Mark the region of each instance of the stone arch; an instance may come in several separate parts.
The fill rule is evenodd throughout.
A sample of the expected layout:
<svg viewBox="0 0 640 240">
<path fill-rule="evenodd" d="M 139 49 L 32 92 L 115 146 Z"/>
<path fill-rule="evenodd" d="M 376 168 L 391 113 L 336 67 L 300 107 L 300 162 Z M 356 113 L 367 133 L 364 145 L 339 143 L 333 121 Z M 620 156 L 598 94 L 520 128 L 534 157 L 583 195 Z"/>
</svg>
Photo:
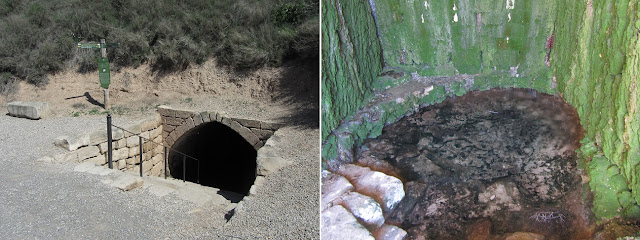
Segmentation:
<svg viewBox="0 0 640 240">
<path fill-rule="evenodd" d="M 244 176 L 252 183 L 256 176 L 257 150 L 263 147 L 267 139 L 273 135 L 278 126 L 277 124 L 247 119 L 229 117 L 225 114 L 207 111 L 200 112 L 180 110 L 164 106 L 159 106 L 158 111 L 163 121 L 163 143 L 167 146 L 173 148 L 184 148 L 184 138 L 191 138 L 200 132 L 212 135 L 205 139 L 201 139 L 196 137 L 194 141 L 211 142 L 217 142 L 218 145 L 225 145 L 227 149 L 232 149 L 237 147 L 243 152 L 253 152 L 253 162 L 242 160 L 236 163 L 239 167 L 244 168 L 248 166 L 253 172 L 253 177 L 244 169 L 237 174 Z M 189 175 L 194 173 L 189 173 L 175 172 L 175 174 L 171 174 L 171 169 L 180 169 L 182 171 L 182 163 L 172 160 L 172 155 L 170 152 L 168 165 L 170 175 L 177 178 L 186 177 L 186 180 L 196 182 L 195 177 Z M 241 184 L 242 187 L 232 189 L 230 190 L 246 196 L 251 185 L 246 186 Z M 236 144 L 226 145 L 228 142 L 222 142 L 213 135 L 219 135 L 223 138 L 229 139 Z M 216 157 L 211 157 L 213 153 L 204 153 L 203 158 L 212 159 Z M 190 164 L 194 163 L 186 163 L 186 171 L 190 171 Z M 222 167 L 231 168 L 227 163 L 219 165 Z M 213 134 L 211 132 L 213 128 L 220 132 Z M 198 170 L 197 174 L 209 174 L 209 172 L 204 173 Z M 222 155 L 232 158 L 227 152 Z M 245 148 L 241 148 L 241 146 L 249 146 L 249 149 Z M 201 164 L 209 165 L 202 160 Z M 218 187 L 212 185 L 204 184 L 203 185 Z M 215 174 L 227 174 L 223 172 Z M 206 148 L 204 152 L 209 151 Z"/>
</svg>

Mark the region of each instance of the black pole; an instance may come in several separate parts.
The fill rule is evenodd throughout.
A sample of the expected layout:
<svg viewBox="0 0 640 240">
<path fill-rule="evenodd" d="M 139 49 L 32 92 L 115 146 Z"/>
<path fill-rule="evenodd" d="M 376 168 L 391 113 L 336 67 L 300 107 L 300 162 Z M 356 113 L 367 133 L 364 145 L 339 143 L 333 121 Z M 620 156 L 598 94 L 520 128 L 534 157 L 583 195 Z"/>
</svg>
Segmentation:
<svg viewBox="0 0 640 240">
<path fill-rule="evenodd" d="M 112 158 L 112 125 L 111 116 L 109 112 L 107 115 L 107 134 L 108 154 L 108 167 L 111 169 L 113 169 Z"/>
<path fill-rule="evenodd" d="M 183 182 L 187 181 L 186 180 L 186 157 L 187 156 L 183 155 Z"/>
<path fill-rule="evenodd" d="M 167 148 L 168 147 L 164 146 L 164 176 L 166 180 L 167 178 Z"/>
<path fill-rule="evenodd" d="M 143 153 L 142 138 L 143 137 L 139 136 L 139 141 L 140 157 L 140 177 L 144 176 L 143 175 Z"/>
</svg>

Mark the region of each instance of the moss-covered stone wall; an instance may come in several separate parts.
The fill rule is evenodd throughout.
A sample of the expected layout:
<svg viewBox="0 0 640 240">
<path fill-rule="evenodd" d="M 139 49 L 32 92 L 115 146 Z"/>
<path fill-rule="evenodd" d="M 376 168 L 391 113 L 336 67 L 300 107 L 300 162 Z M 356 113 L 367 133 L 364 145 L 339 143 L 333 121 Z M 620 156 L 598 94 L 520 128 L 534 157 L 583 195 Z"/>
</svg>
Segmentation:
<svg viewBox="0 0 640 240">
<path fill-rule="evenodd" d="M 519 75 L 536 76 L 545 76 L 548 69 L 545 65 L 546 54 L 545 43 L 552 34 L 553 28 L 554 5 L 552 0 L 521 1 L 517 0 L 418 0 L 411 1 L 400 0 L 373 0 L 376 4 L 376 15 L 384 52 L 384 59 L 386 66 L 413 66 L 419 74 L 423 76 L 488 73 L 498 70 L 508 71 L 517 66 Z"/>
<path fill-rule="evenodd" d="M 608 218 L 618 216 L 640 218 L 640 143 L 640 107 L 638 103 L 640 96 L 638 89 L 640 73 L 640 13 L 638 9 L 638 0 L 623 1 L 609 0 L 588 1 L 560 0 L 557 2 L 556 35 L 551 61 L 558 91 L 564 99 L 575 107 L 581 119 L 581 123 L 585 130 L 585 137 L 582 141 L 581 153 L 588 162 L 588 169 L 590 177 L 590 186 L 595 195 L 593 210 L 596 216 Z"/>
<path fill-rule="evenodd" d="M 332 130 L 336 128 L 341 121 L 357 111 L 372 94 L 371 84 L 382 69 L 382 50 L 377 36 L 375 24 L 369 2 L 364 0 L 322 0 L 322 70 L 322 139 L 326 138 Z"/>
<path fill-rule="evenodd" d="M 578 111 L 585 134 L 579 153 L 590 178 L 589 186 L 595 197 L 593 211 L 598 218 L 624 217 L 640 218 L 640 112 L 638 85 L 640 81 L 640 15 L 638 0 L 544 0 L 540 1 L 508 0 L 457 0 L 435 1 L 373 0 L 379 37 L 374 33 L 373 19 L 367 17 L 345 22 L 348 14 L 360 14 L 371 11 L 367 2 L 355 1 L 349 6 L 359 9 L 348 13 L 334 1 L 323 0 L 323 59 L 323 72 L 323 136 L 323 169 L 331 169 L 333 160 L 344 161 L 350 157 L 349 149 L 367 138 L 379 135 L 385 123 L 390 123 L 422 106 L 439 102 L 447 96 L 461 95 L 468 91 L 513 87 L 528 88 L 561 96 Z M 451 81 L 437 83 L 427 95 L 409 96 L 401 101 L 384 102 L 356 113 L 372 95 L 374 90 L 397 85 L 410 80 L 430 76 L 454 76 Z M 362 32 L 366 25 L 369 35 L 349 35 L 350 45 L 368 46 L 367 50 L 377 54 L 381 43 L 383 60 L 364 59 L 343 53 L 338 44 L 345 45 L 340 24 L 357 24 L 353 31 Z M 375 77 L 380 71 L 380 60 L 390 70 L 405 74 L 401 78 Z"/>
</svg>

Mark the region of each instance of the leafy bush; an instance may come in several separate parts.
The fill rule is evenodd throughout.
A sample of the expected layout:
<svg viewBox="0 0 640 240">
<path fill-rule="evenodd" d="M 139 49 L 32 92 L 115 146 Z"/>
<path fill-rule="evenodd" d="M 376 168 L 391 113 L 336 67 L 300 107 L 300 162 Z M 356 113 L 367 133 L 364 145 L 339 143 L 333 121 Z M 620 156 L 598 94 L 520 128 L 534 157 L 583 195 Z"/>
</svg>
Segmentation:
<svg viewBox="0 0 640 240">
<path fill-rule="evenodd" d="M 220 1 L 198 0 L 189 1 L 163 0 L 114 0 L 92 1 L 70 0 L 40 0 L 22 1 L 0 0 L 0 32 L 4 33 L 0 41 L 0 71 L 35 84 L 47 84 L 46 75 L 70 67 L 84 73 L 97 70 L 96 58 L 101 54 L 95 49 L 78 49 L 75 44 L 81 41 L 98 41 L 105 38 L 109 43 L 120 42 L 118 47 L 107 51 L 114 70 L 127 66 L 136 67 L 145 63 L 151 64 L 154 69 L 160 71 L 172 71 L 184 69 L 192 64 L 199 64 L 212 57 L 218 58 L 220 63 L 239 69 L 278 65 L 288 58 L 318 57 L 318 19 L 319 0 L 284 1 L 280 0 L 232 0 Z"/>
<path fill-rule="evenodd" d="M 17 78 L 15 78 L 12 74 L 8 73 L 0 73 L 0 95 L 5 96 L 5 97 L 10 95 L 14 93 L 18 90 L 18 83 Z"/>
</svg>

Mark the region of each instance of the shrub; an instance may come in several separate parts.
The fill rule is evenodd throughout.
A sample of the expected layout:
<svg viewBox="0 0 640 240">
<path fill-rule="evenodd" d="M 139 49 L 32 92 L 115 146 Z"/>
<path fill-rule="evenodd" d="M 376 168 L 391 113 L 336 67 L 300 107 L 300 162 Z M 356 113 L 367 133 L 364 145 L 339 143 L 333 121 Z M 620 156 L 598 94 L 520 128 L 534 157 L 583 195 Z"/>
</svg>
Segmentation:
<svg viewBox="0 0 640 240">
<path fill-rule="evenodd" d="M 9 73 L 4 72 L 6 73 L 0 73 L 0 95 L 7 97 L 8 96 L 14 93 L 18 90 L 18 81 L 16 77 Z"/>
</svg>

